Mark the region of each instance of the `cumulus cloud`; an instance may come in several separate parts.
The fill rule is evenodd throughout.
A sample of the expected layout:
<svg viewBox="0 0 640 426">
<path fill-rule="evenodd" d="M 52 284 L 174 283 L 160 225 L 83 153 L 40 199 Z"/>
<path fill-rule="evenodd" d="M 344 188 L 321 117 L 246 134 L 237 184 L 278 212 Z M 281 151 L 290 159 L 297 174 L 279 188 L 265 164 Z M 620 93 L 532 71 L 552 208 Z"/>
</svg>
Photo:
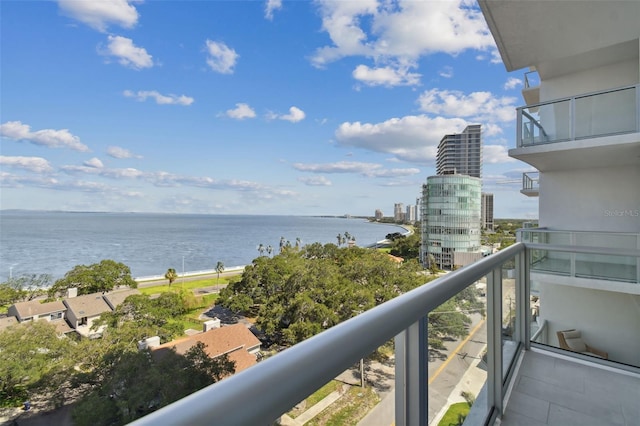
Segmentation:
<svg viewBox="0 0 640 426">
<path fill-rule="evenodd" d="M 442 90 L 435 88 L 421 93 L 418 102 L 421 111 L 429 113 L 469 118 L 473 121 L 488 122 L 508 122 L 515 119 L 516 98 L 512 97 L 497 97 L 489 92 L 473 92 L 467 95 L 460 91 L 456 91 Z"/>
<path fill-rule="evenodd" d="M 8 156 L 0 156 L 0 165 L 6 166 L 8 167 L 22 169 L 37 173 L 49 173 L 54 171 L 50 164 L 46 159 L 39 157 Z"/>
<path fill-rule="evenodd" d="M 279 114 L 271 112 L 267 113 L 267 119 L 272 119 L 270 120 L 276 119 L 288 121 L 293 123 L 301 121 L 306 117 L 306 114 L 300 109 L 294 106 L 289 108 L 289 114 Z"/>
<path fill-rule="evenodd" d="M 399 160 L 423 164 L 433 164 L 437 151 L 437 146 L 443 135 L 460 132 L 470 123 L 461 118 L 449 118 L 437 117 L 433 118 L 426 115 L 412 115 L 399 118 L 394 118 L 378 123 L 345 122 L 340 125 L 335 133 L 337 143 L 341 145 L 357 147 L 377 152 L 393 154 Z"/>
<path fill-rule="evenodd" d="M 365 65 L 358 65 L 352 73 L 353 78 L 369 86 L 384 86 L 388 87 L 397 86 L 410 86 L 419 84 L 421 75 L 417 73 L 413 73 L 409 72 L 408 68 L 395 68 L 390 66 L 371 68 Z"/>
<path fill-rule="evenodd" d="M 110 156 L 114 158 L 120 159 L 135 158 L 142 158 L 141 156 L 133 154 L 132 152 L 124 148 L 116 146 L 109 146 L 107 149 L 106 153 Z"/>
<path fill-rule="evenodd" d="M 232 74 L 233 72 L 239 56 L 234 49 L 228 47 L 225 43 L 206 40 L 207 57 L 206 62 L 212 70 L 224 74 Z"/>
<path fill-rule="evenodd" d="M 254 110 L 246 103 L 236 103 L 236 109 L 230 109 L 225 112 L 225 115 L 231 118 L 241 120 L 247 118 L 255 118 L 256 114 Z"/>
<path fill-rule="evenodd" d="M 266 1 L 265 10 L 265 18 L 269 20 L 272 20 L 274 11 L 278 10 L 282 8 L 282 0 L 268 0 Z"/>
<path fill-rule="evenodd" d="M 69 148 L 77 151 L 86 152 L 90 150 L 87 146 L 80 142 L 80 138 L 70 133 L 68 129 L 55 130 L 53 129 L 45 129 L 32 132 L 30 126 L 18 121 L 11 121 L 0 125 L 0 136 L 19 141 L 26 141 L 37 145 L 46 146 L 52 148 Z"/>
<path fill-rule="evenodd" d="M 103 165 L 102 161 L 95 157 L 92 158 L 84 162 L 83 164 L 88 167 L 101 168 L 105 167 L 104 166 L 104 163 Z"/>
<path fill-rule="evenodd" d="M 348 173 L 358 174 L 369 177 L 375 177 L 386 178 L 412 175 L 420 173 L 420 170 L 415 168 L 399 169 L 384 169 L 381 164 L 374 163 L 352 162 L 341 161 L 332 163 L 313 163 L 309 164 L 301 163 L 296 163 L 292 165 L 296 170 L 314 173 L 325 173 L 329 174 Z"/>
<path fill-rule="evenodd" d="M 446 78 L 452 78 L 454 74 L 453 68 L 450 66 L 444 66 L 438 73 L 441 77 Z"/>
<path fill-rule="evenodd" d="M 523 81 L 521 79 L 513 77 L 509 77 L 507 81 L 505 82 L 504 87 L 505 90 L 511 90 L 523 85 Z"/>
<path fill-rule="evenodd" d="M 127 28 L 131 28 L 135 26 L 138 20 L 139 16 L 137 11 L 133 5 L 136 1 L 126 0 L 109 0 L 89 1 L 67 0 L 58 0 L 59 6 L 63 13 L 101 32 L 105 32 L 108 26 L 112 24 Z"/>
<path fill-rule="evenodd" d="M 108 43 L 105 49 L 99 49 L 99 53 L 100 53 L 106 56 L 112 56 L 116 58 L 120 64 L 126 67 L 138 70 L 145 68 L 153 67 L 154 63 L 152 57 L 144 48 L 135 46 L 132 40 L 126 37 L 109 35 L 108 38 Z"/>
<path fill-rule="evenodd" d="M 517 161 L 513 158 L 509 157 L 508 153 L 508 149 L 504 146 L 500 145 L 483 145 L 483 164 L 491 164 L 511 162 Z"/>
<path fill-rule="evenodd" d="M 299 177 L 297 180 L 309 186 L 332 186 L 332 182 L 325 177 L 323 176 L 313 176 L 309 177 Z"/>
<path fill-rule="evenodd" d="M 154 99 L 157 104 L 162 105 L 171 105 L 171 104 L 188 106 L 194 102 L 194 98 L 183 95 L 175 95 L 173 94 L 163 95 L 156 91 L 142 91 L 134 92 L 129 90 L 125 90 L 122 94 L 126 97 L 134 98 L 140 102 L 144 101 L 148 98 Z"/>
<path fill-rule="evenodd" d="M 311 58 L 312 63 L 319 68 L 341 58 L 351 56 L 363 56 L 371 58 L 378 64 L 393 60 L 400 64 L 414 61 L 423 56 L 438 52 L 454 55 L 469 49 L 476 49 L 482 51 L 495 50 L 495 45 L 480 9 L 467 0 L 418 2 L 401 0 L 394 2 L 371 0 L 352 2 L 329 0 L 318 0 L 319 10 L 322 20 L 322 29 L 327 32 L 332 41 L 331 45 L 320 47 Z"/>
</svg>

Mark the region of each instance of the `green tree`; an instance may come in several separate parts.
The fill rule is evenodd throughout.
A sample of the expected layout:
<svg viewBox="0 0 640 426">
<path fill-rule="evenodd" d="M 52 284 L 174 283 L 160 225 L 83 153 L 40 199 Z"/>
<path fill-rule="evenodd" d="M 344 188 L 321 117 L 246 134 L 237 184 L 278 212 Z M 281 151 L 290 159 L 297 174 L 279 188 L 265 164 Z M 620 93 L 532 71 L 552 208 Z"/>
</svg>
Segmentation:
<svg viewBox="0 0 640 426">
<path fill-rule="evenodd" d="M 131 276 L 130 268 L 124 264 L 110 260 L 103 260 L 99 263 L 90 265 L 77 265 L 62 278 L 56 281 L 48 292 L 50 298 L 64 293 L 69 288 L 77 287 L 79 295 L 110 291 L 119 286 L 125 286 L 133 288 L 137 288 L 137 283 Z"/>
<path fill-rule="evenodd" d="M 390 249 L 390 254 L 404 258 L 405 260 L 410 259 L 419 259 L 420 246 L 421 242 L 421 237 L 416 233 L 406 236 L 402 235 L 396 236 L 392 239 L 392 243 Z"/>
<path fill-rule="evenodd" d="M 173 268 L 169 268 L 163 277 L 169 281 L 169 286 L 171 286 L 174 281 L 178 278 L 178 275 L 175 269 Z"/>
<path fill-rule="evenodd" d="M 0 305 L 9 305 L 24 300 L 32 300 L 39 295 L 45 292 L 45 289 L 51 286 L 52 278 L 50 274 L 28 274 L 15 278 L 11 278 L 5 282 L 0 284 Z"/>
<path fill-rule="evenodd" d="M 215 269 L 217 273 L 217 284 L 219 284 L 219 281 L 220 275 L 225 269 L 223 262 L 219 261 L 218 261 Z M 270 245 L 269 247 L 271 247 Z"/>
<path fill-rule="evenodd" d="M 0 333 L 0 351 L 2 358 L 0 365 L 0 405 L 5 406 L 23 402 L 30 394 L 47 389 L 53 391 L 60 388 L 61 384 L 67 379 L 68 371 L 72 371 L 72 360 L 69 356 L 72 349 L 71 341 L 67 339 L 60 339 L 57 335 L 54 326 L 45 321 L 31 321 L 9 327 Z"/>
</svg>

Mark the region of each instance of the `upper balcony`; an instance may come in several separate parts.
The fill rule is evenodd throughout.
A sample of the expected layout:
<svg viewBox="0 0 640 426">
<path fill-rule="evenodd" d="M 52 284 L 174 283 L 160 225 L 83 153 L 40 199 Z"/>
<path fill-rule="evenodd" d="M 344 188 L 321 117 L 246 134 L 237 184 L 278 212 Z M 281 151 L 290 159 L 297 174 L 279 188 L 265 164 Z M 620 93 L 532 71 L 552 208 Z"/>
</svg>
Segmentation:
<svg viewBox="0 0 640 426">
<path fill-rule="evenodd" d="M 535 197 L 539 196 L 539 172 L 526 172 L 522 174 L 523 182 L 522 189 L 519 191 L 523 194 L 529 197 Z"/>
<path fill-rule="evenodd" d="M 593 166 L 602 167 L 640 162 L 640 84 L 550 101 L 532 104 L 517 109 L 517 147 L 509 152 L 510 156 L 529 163 L 541 171 L 557 169 L 580 168 Z M 575 150 L 581 150 L 578 156 Z"/>
</svg>

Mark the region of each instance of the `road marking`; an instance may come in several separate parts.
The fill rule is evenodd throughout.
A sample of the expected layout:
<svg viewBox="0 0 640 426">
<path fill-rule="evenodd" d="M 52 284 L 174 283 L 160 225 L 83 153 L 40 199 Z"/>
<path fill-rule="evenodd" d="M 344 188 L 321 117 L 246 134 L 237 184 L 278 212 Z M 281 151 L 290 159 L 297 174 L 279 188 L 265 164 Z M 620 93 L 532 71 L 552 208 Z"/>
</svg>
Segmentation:
<svg viewBox="0 0 640 426">
<path fill-rule="evenodd" d="M 473 336 L 484 323 L 486 319 L 482 319 L 472 330 L 466 338 L 454 349 L 449 357 L 445 361 L 436 371 L 428 382 L 429 386 L 436 378 L 444 369 L 452 359 L 456 356 L 458 352 Z"/>
</svg>

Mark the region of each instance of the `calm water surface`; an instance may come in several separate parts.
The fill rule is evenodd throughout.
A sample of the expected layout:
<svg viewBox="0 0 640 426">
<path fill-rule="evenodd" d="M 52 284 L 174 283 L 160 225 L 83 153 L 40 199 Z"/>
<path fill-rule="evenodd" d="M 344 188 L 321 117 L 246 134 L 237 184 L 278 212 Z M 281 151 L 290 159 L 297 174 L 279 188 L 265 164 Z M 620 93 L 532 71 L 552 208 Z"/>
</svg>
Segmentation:
<svg viewBox="0 0 640 426">
<path fill-rule="evenodd" d="M 337 234 L 347 232 L 355 237 L 357 246 L 367 246 L 383 239 L 386 234 L 393 232 L 404 232 L 399 226 L 371 223 L 363 219 L 296 216 L 189 215 L 122 213 L 19 212 L 0 212 L 0 281 L 30 273 L 47 273 L 58 279 L 76 265 L 97 263 L 105 258 L 128 264 L 134 277 L 161 275 L 170 267 L 180 272 L 185 271 L 212 270 L 219 260 L 228 268 L 249 264 L 259 255 L 257 248 L 260 244 L 272 246 L 277 254 L 281 236 L 295 245 L 296 238 L 300 238 L 302 245 L 313 243 L 337 243 Z"/>
</svg>

